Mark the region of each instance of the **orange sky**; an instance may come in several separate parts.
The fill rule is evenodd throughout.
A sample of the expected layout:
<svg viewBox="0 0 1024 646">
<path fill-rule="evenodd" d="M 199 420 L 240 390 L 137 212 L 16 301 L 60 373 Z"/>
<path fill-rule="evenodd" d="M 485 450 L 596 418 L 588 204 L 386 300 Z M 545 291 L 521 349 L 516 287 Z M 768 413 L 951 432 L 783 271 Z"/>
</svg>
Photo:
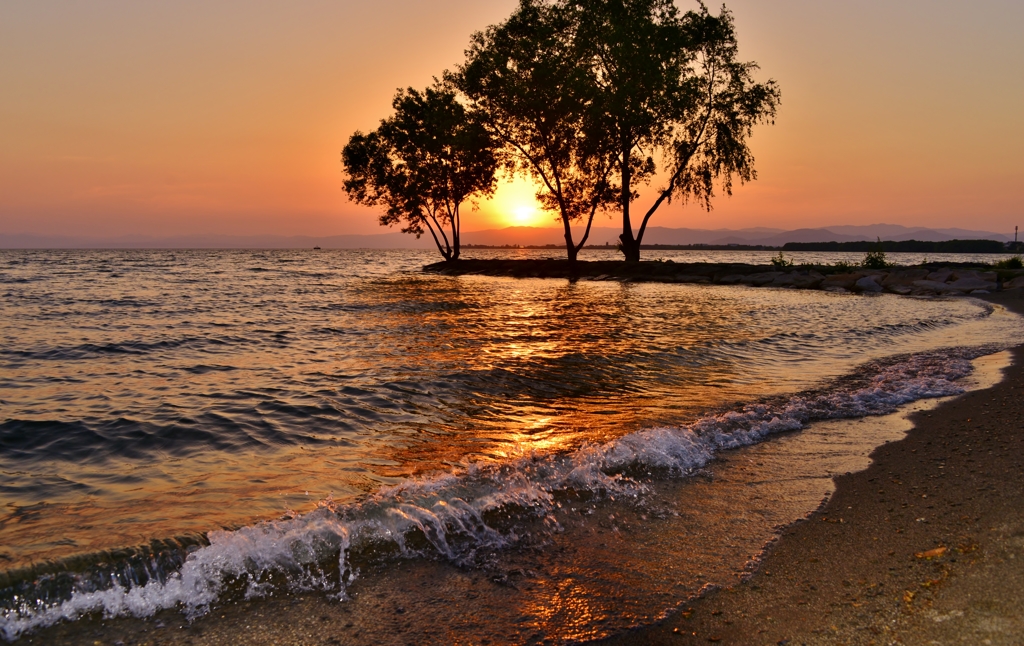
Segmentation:
<svg viewBox="0 0 1024 646">
<path fill-rule="evenodd" d="M 340 151 L 352 131 L 371 129 L 387 114 L 395 87 L 428 85 L 431 77 L 459 62 L 471 32 L 507 17 L 515 1 L 354 1 L 178 0 L 171 2 L 34 0 L 0 5 L 0 233 L 87 235 L 284 234 L 321 235 L 382 232 L 372 211 L 349 204 L 341 190 Z M 970 3 L 941 0 L 836 2 L 739 0 L 727 3 L 736 15 L 743 58 L 756 60 L 782 86 L 783 102 L 776 126 L 758 128 L 753 143 L 761 179 L 718 201 L 712 214 L 677 204 L 660 211 L 652 225 L 707 228 L 792 227 L 883 222 L 1007 231 L 1024 222 L 1024 9 L 1020 0 L 986 0 Z M 530 188 L 520 183 L 465 220 L 465 230 L 548 222 L 531 211 Z"/>
</svg>

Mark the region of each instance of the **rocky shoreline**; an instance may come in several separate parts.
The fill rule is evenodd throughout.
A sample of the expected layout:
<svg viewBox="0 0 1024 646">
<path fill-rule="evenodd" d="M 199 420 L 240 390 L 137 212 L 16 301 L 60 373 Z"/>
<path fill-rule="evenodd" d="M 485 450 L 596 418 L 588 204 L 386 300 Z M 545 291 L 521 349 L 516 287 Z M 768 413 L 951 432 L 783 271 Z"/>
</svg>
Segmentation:
<svg viewBox="0 0 1024 646">
<path fill-rule="evenodd" d="M 967 294 L 982 294 L 1009 289 L 1024 289 L 1024 269 L 997 270 L 984 264 L 962 265 L 938 263 L 904 267 L 900 266 L 879 269 L 845 266 L 818 265 L 780 268 L 769 265 L 710 263 L 676 263 L 670 260 L 633 263 L 621 261 L 580 261 L 573 263 L 563 260 L 463 260 L 434 263 L 423 268 L 424 272 L 451 276 L 480 275 L 522 278 L 556 278 L 585 281 L 647 282 L 717 285 L 743 285 L 747 286 L 822 290 L 839 293 L 889 293 L 920 296 Z"/>
</svg>

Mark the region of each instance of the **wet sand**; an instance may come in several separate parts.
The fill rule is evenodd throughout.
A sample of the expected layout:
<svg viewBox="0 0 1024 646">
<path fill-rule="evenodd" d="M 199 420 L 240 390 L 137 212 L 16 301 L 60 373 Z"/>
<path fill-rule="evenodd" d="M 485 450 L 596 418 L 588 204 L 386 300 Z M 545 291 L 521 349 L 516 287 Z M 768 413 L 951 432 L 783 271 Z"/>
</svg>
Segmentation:
<svg viewBox="0 0 1024 646">
<path fill-rule="evenodd" d="M 601 642 L 607 644 L 1007 644 L 1024 644 L 1024 346 L 1016 347 L 1005 379 L 994 388 L 969 393 L 913 417 L 915 427 L 904 440 L 879 446 L 868 469 L 836 479 L 837 490 L 828 503 L 807 520 L 787 528 L 748 581 L 714 591 L 685 606 L 662 623 Z M 1024 294 L 1016 290 L 986 297 L 1014 311 L 1024 313 Z"/>
</svg>

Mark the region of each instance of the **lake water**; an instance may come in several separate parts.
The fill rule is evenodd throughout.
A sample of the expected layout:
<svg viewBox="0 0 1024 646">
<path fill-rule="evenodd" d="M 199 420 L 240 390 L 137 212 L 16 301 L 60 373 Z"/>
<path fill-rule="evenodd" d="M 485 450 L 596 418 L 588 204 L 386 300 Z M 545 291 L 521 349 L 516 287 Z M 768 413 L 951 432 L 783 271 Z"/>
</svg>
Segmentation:
<svg viewBox="0 0 1024 646">
<path fill-rule="evenodd" d="M 762 496 L 710 477 L 731 457 L 786 445 L 831 418 L 857 419 L 890 413 L 913 401 L 960 393 L 976 359 L 1012 345 L 1024 329 L 1020 318 L 971 298 L 922 299 L 756 288 L 423 275 L 418 269 L 436 256 L 422 251 L 158 251 L 0 251 L 0 632 L 7 637 L 95 613 L 143 616 L 174 607 L 193 619 L 226 602 L 317 590 L 366 624 L 364 635 L 388 642 L 388 624 L 358 601 L 386 588 L 410 608 L 438 597 L 459 573 L 482 578 L 495 619 L 485 630 L 505 641 L 594 638 L 653 618 L 710 581 L 742 572 L 775 530 L 819 504 L 843 449 L 824 440 L 787 454 L 789 462 L 756 477 Z M 657 258 L 765 262 L 744 252 L 663 252 Z M 686 549 L 691 558 L 666 580 L 665 557 Z M 645 555 L 627 568 L 637 580 L 626 584 L 621 549 Z M 416 615 L 424 629 L 441 621 L 425 609 Z M 609 600 L 599 611 L 580 607 L 582 598 Z M 561 257 L 545 250 L 513 253 L 523 257 Z M 473 250 L 467 257 L 505 256 L 508 252 Z M 793 476 L 813 464 L 817 475 Z"/>
</svg>

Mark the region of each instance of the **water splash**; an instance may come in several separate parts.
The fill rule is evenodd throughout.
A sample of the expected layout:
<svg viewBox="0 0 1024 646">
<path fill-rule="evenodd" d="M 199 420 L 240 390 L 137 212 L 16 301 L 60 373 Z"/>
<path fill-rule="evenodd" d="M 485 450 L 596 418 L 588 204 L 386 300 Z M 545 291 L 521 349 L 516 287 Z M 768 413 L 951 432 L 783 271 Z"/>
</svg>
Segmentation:
<svg viewBox="0 0 1024 646">
<path fill-rule="evenodd" d="M 647 490 L 644 479 L 685 476 L 705 466 L 720 451 L 753 444 L 778 433 L 795 431 L 816 420 L 888 414 L 907 402 L 964 392 L 958 380 L 972 372 L 971 359 L 997 350 L 992 347 L 927 352 L 873 363 L 823 389 L 708 415 L 689 425 L 652 428 L 562 454 L 527 453 L 502 462 L 469 462 L 447 473 L 430 474 L 383 488 L 358 503 L 342 506 L 327 498 L 312 512 L 232 530 L 208 533 L 206 546 L 192 545 L 178 567 L 168 572 L 156 563 L 146 577 L 96 576 L 100 567 L 79 575 L 70 586 L 54 590 L 51 574 L 19 582 L 0 592 L 0 634 L 10 641 L 31 630 L 88 615 L 149 617 L 159 611 L 177 607 L 189 618 L 204 614 L 216 602 L 232 595 L 252 598 L 280 589 L 325 591 L 343 599 L 348 585 L 359 575 L 360 565 L 400 558 L 430 557 L 471 565 L 478 551 L 503 549 L 521 542 L 516 527 L 522 519 L 545 519 L 560 495 L 642 497 Z"/>
</svg>

